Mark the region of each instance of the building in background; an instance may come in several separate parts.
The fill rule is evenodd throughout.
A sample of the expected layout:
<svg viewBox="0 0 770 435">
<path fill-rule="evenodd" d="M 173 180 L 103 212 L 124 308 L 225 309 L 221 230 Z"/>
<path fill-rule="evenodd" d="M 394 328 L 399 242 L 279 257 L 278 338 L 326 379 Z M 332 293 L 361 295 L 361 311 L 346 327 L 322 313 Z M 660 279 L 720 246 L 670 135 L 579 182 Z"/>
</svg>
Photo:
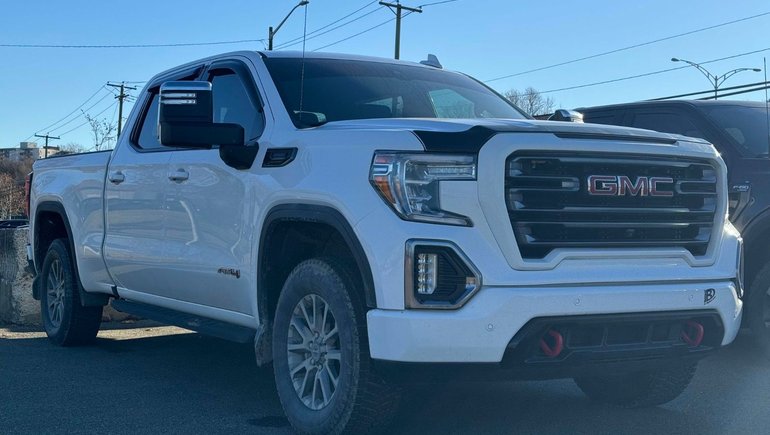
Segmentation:
<svg viewBox="0 0 770 435">
<path fill-rule="evenodd" d="M 0 159 L 5 159 L 19 162 L 29 159 L 35 160 L 46 157 L 46 151 L 43 146 L 39 148 L 37 142 L 20 142 L 19 148 L 0 148 Z M 49 146 L 47 156 L 51 156 L 57 154 L 59 151 L 58 147 Z"/>
</svg>

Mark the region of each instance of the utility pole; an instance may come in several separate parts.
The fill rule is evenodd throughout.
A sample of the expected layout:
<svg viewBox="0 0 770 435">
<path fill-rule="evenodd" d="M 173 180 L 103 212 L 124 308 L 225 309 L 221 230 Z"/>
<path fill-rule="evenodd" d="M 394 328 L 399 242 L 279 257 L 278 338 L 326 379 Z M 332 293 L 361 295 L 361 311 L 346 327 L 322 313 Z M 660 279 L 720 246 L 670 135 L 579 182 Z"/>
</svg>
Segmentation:
<svg viewBox="0 0 770 435">
<path fill-rule="evenodd" d="M 49 147 L 48 142 L 49 144 L 49 139 L 59 140 L 61 138 L 52 136 L 48 133 L 46 135 L 42 135 L 36 134 L 33 136 L 41 138 L 45 138 L 45 143 L 44 147 L 45 153 L 44 157 L 47 158 L 48 156 L 48 151 Z"/>
<path fill-rule="evenodd" d="M 130 95 L 125 92 L 127 90 L 136 90 L 136 87 L 126 86 L 124 81 L 118 84 L 107 83 L 107 86 L 119 88 L 120 92 L 115 98 L 119 100 L 118 126 L 117 131 L 117 136 L 119 137 L 121 133 L 122 127 L 123 101 Z"/>
<path fill-rule="evenodd" d="M 401 28 L 402 10 L 406 10 L 410 12 L 414 12 L 421 13 L 423 12 L 421 7 L 410 7 L 402 5 L 398 0 L 395 4 L 382 1 L 379 2 L 380 5 L 389 7 L 396 15 L 396 22 L 395 45 L 395 54 L 394 58 L 399 60 L 400 56 L 400 38 Z"/>
</svg>

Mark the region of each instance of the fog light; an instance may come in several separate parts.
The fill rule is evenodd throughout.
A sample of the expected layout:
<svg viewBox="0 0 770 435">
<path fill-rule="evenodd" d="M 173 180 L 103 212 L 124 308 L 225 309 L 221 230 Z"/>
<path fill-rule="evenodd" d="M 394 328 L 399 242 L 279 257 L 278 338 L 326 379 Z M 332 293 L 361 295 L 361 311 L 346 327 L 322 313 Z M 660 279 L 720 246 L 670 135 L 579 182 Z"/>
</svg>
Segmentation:
<svg viewBox="0 0 770 435">
<path fill-rule="evenodd" d="M 433 253 L 422 253 L 417 255 L 417 293 L 427 295 L 433 294 L 436 288 L 437 278 L 437 267 L 438 255 Z"/>
<path fill-rule="evenodd" d="M 406 259 L 405 305 L 409 308 L 455 309 L 463 305 L 481 286 L 481 276 L 465 255 L 451 242 L 430 240 L 426 241 L 411 240 L 407 242 Z"/>
</svg>

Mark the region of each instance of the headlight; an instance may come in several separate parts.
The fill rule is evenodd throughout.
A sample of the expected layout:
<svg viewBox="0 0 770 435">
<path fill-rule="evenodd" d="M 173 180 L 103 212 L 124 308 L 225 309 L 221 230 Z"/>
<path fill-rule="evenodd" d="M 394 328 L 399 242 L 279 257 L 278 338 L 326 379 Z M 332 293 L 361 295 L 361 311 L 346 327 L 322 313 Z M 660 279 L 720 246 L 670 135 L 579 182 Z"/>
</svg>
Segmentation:
<svg viewBox="0 0 770 435">
<path fill-rule="evenodd" d="M 468 217 L 442 210 L 440 202 L 440 182 L 447 180 L 476 180 L 476 160 L 474 156 L 465 155 L 380 152 L 375 154 L 370 173 L 370 181 L 380 195 L 402 219 L 414 221 L 470 226 L 472 222 Z"/>
</svg>

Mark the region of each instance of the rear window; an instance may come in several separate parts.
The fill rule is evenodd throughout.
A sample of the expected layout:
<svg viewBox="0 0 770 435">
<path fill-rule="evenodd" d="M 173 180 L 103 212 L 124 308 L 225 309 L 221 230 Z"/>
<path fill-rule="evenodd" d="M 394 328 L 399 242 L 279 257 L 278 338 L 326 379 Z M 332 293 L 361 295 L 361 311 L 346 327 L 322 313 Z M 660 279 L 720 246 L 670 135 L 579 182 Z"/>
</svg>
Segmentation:
<svg viewBox="0 0 770 435">
<path fill-rule="evenodd" d="M 303 75 L 302 58 L 267 58 L 265 62 L 284 104 L 295 123 L 299 128 L 298 116 L 299 112 L 312 112 L 315 118 L 328 121 L 359 119 L 404 117 L 437 118 L 503 118 L 524 119 L 524 115 L 505 99 L 478 82 L 461 74 L 423 67 L 379 62 L 330 59 L 304 59 L 304 84 L 300 84 Z"/>
</svg>

